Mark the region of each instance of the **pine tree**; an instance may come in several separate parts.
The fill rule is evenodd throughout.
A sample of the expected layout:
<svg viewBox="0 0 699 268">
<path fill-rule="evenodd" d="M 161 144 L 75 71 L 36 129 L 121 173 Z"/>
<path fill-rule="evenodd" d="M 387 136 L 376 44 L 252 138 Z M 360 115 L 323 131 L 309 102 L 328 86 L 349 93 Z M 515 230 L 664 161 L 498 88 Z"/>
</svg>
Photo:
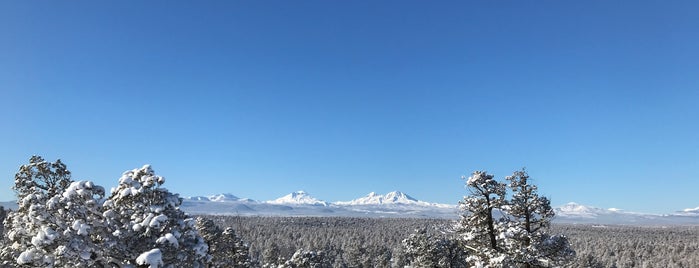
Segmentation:
<svg viewBox="0 0 699 268">
<path fill-rule="evenodd" d="M 17 195 L 18 211 L 10 212 L 5 222 L 8 242 L 12 245 L 2 248 L 2 258 L 5 265 L 22 264 L 27 266 L 40 267 L 53 266 L 55 259 L 52 253 L 56 248 L 54 241 L 59 235 L 59 221 L 56 216 L 49 212 L 49 206 L 57 203 L 60 198 L 60 194 L 71 184 L 71 174 L 66 165 L 59 160 L 53 163 L 45 161 L 41 156 L 32 156 L 28 164 L 21 166 L 15 177 L 15 184 L 13 188 Z"/>
<path fill-rule="evenodd" d="M 514 262 L 524 267 L 548 267 L 557 265 L 571 260 L 574 255 L 565 236 L 552 236 L 548 234 L 551 221 L 555 214 L 548 198 L 539 195 L 537 186 L 529 183 L 529 176 L 524 169 L 505 178 L 510 182 L 508 186 L 513 192 L 511 199 L 504 208 L 504 212 L 508 215 L 508 226 L 513 227 L 511 233 L 516 234 L 511 236 L 508 251 Z"/>
<path fill-rule="evenodd" d="M 435 255 L 435 247 L 432 236 L 428 234 L 426 229 L 422 228 L 416 230 L 405 239 L 402 242 L 403 249 L 405 260 L 411 267 L 435 267 L 437 262 Z"/>
<path fill-rule="evenodd" d="M 206 243 L 194 227 L 195 221 L 178 208 L 183 201 L 178 195 L 170 193 L 167 189 L 160 187 L 166 180 L 162 177 L 156 175 L 148 164 L 142 168 L 126 171 L 119 180 L 119 185 L 113 189 L 111 195 L 104 204 L 104 213 L 106 224 L 114 238 L 106 243 L 112 263 L 123 265 L 134 265 L 140 262 L 136 258 L 146 259 L 144 254 L 159 252 L 147 256 L 154 258 L 160 257 L 164 266 L 175 265 L 179 267 L 203 267 L 209 258 L 207 254 L 208 247 Z"/>
<path fill-rule="evenodd" d="M 495 180 L 494 176 L 484 171 L 476 171 L 468 178 L 462 177 L 466 182 L 467 187 L 471 194 L 460 201 L 460 209 L 466 213 L 461 215 L 461 219 L 459 223 L 456 227 L 456 232 L 460 235 L 463 240 L 465 247 L 471 251 L 468 262 L 475 266 L 500 265 L 508 262 L 507 256 L 502 249 L 502 246 L 497 239 L 500 234 L 501 223 L 499 219 L 495 217 L 494 213 L 502 208 L 505 202 L 506 185 Z"/>
<path fill-rule="evenodd" d="M 567 238 L 561 235 L 552 235 L 548 234 L 550 223 L 554 216 L 554 212 L 548 199 L 538 195 L 536 186 L 530 184 L 528 175 L 523 169 L 506 178 L 510 183 L 506 185 L 495 180 L 494 176 L 477 170 L 468 179 L 466 185 L 472 195 L 465 197 L 460 206 L 464 213 L 460 222 L 457 226 L 457 233 L 461 235 L 464 245 L 472 254 L 466 259 L 475 267 L 552 267 L 561 265 L 570 261 L 575 253 L 570 247 Z M 507 187 L 512 191 L 512 197 L 509 201 L 505 199 Z M 499 212 L 496 218 L 495 212 Z"/>
<path fill-rule="evenodd" d="M 277 268 L 320 268 L 333 267 L 329 261 L 326 257 L 325 253 L 321 251 L 307 251 L 300 249 L 293 254 L 291 258 Z"/>
<path fill-rule="evenodd" d="M 445 238 L 441 238 L 428 232 L 425 228 L 421 228 L 416 230 L 407 238 L 402 241 L 403 256 L 406 265 L 412 267 L 442 267 L 447 268 L 468 267 L 466 261 L 467 255 L 463 248 L 459 245 L 457 241 Z"/>
<path fill-rule="evenodd" d="M 245 244 L 241 238 L 236 235 L 234 229 L 229 227 L 222 231 L 212 220 L 203 218 L 197 218 L 196 224 L 196 228 L 204 239 L 208 242 L 209 248 L 209 255 L 212 257 L 208 263 L 211 267 L 251 267 L 253 264 L 249 254 L 249 247 Z"/>
<path fill-rule="evenodd" d="M 55 261 L 54 265 L 58 267 L 88 267 L 103 266 L 106 262 L 102 244 L 109 236 L 105 228 L 101 208 L 101 202 L 105 193 L 104 188 L 89 181 L 74 182 L 67 188 L 56 202 L 50 199 L 48 208 L 49 212 L 56 217 L 56 224 L 59 235 L 52 243 L 59 246 L 52 252 Z"/>
</svg>

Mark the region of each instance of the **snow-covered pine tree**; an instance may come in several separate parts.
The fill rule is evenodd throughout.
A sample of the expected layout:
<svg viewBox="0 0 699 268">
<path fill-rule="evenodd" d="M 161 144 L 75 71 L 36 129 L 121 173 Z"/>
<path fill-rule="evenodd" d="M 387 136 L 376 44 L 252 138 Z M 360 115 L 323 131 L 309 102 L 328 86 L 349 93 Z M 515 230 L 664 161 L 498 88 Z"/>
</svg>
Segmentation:
<svg viewBox="0 0 699 268">
<path fill-rule="evenodd" d="M 55 267 L 89 267 L 102 266 L 106 264 L 104 253 L 103 242 L 108 239 L 109 235 L 106 231 L 102 215 L 102 203 L 105 193 L 104 188 L 89 181 L 72 182 L 59 198 L 55 197 L 49 200 L 47 208 L 49 212 L 56 217 L 56 224 L 59 235 L 53 240 L 53 244 L 58 246 L 52 251 Z"/>
<path fill-rule="evenodd" d="M 332 267 L 332 265 L 326 257 L 324 252 L 320 251 L 306 251 L 302 249 L 298 249 L 292 256 L 292 257 L 283 264 L 278 266 L 278 268 L 319 268 Z"/>
<path fill-rule="evenodd" d="M 494 176 L 484 171 L 476 171 L 469 178 L 462 177 L 466 182 L 467 188 L 471 193 L 459 202 L 459 206 L 463 213 L 459 222 L 456 226 L 456 232 L 463 241 L 464 246 L 470 251 L 467 261 L 477 267 L 489 266 L 494 267 L 500 267 L 505 266 L 510 261 L 502 248 L 502 243 L 498 241 L 498 236 L 501 234 L 502 222 L 499 221 L 504 217 L 497 217 L 493 214 L 501 209 L 505 203 L 506 185 L 495 180 Z"/>
<path fill-rule="evenodd" d="M 70 170 L 59 160 L 51 164 L 38 156 L 32 156 L 29 164 L 21 166 L 15 177 L 15 187 L 18 197 L 18 210 L 10 214 L 6 222 L 8 233 L 7 237 L 13 246 L 3 248 L 3 259 L 8 267 L 18 265 L 40 267 L 90 267 L 103 264 L 103 251 L 99 245 L 103 239 L 100 201 L 104 196 L 104 189 L 89 181 L 71 182 Z"/>
<path fill-rule="evenodd" d="M 149 165 L 140 168 L 124 172 L 117 187 L 112 189 L 112 193 L 104 204 L 104 215 L 107 225 L 114 239 L 106 244 L 112 262 L 121 265 L 158 265 L 162 263 L 164 267 L 204 267 L 209 257 L 207 253 L 208 247 L 206 243 L 194 226 L 196 222 L 179 209 L 183 199 L 160 186 L 165 182 L 164 178 L 156 175 Z"/>
<path fill-rule="evenodd" d="M 208 264 L 212 267 L 250 267 L 253 265 L 249 253 L 249 247 L 243 242 L 241 238 L 236 235 L 234 229 L 230 227 L 223 230 L 212 221 L 213 220 L 202 218 L 197 218 L 195 225 L 201 236 L 208 242 L 211 259 Z"/>
<path fill-rule="evenodd" d="M 49 212 L 49 205 L 57 202 L 62 192 L 71 184 L 71 174 L 66 165 L 59 160 L 53 163 L 45 161 L 41 156 L 32 156 L 27 164 L 21 166 L 15 177 L 15 184 L 13 188 L 17 195 L 18 210 L 10 213 L 4 223 L 7 230 L 7 238 L 10 245 L 3 248 L 1 255 L 5 265 L 21 264 L 27 266 L 42 267 L 53 266 L 55 259 L 52 253 L 57 247 L 53 242 L 59 235 L 60 230 L 59 221 L 56 216 Z"/>
<path fill-rule="evenodd" d="M 416 267 L 438 267 L 451 268 L 468 267 L 466 251 L 461 247 L 457 241 L 429 233 L 427 229 L 421 228 L 416 230 L 407 238 L 402 241 L 402 258 L 403 266 Z"/>
<path fill-rule="evenodd" d="M 468 257 L 468 254 L 464 247 L 455 239 L 441 238 L 435 242 L 436 253 L 437 267 L 459 268 L 466 267 L 470 267 L 467 261 Z"/>
<path fill-rule="evenodd" d="M 570 247 L 567 238 L 562 235 L 548 235 L 549 228 L 554 215 L 554 211 L 548 198 L 539 195 L 537 186 L 530 183 L 528 173 L 523 169 L 506 178 L 509 182 L 509 187 L 512 191 L 512 196 L 504 210 L 505 214 L 508 215 L 508 225 L 510 229 L 506 234 L 509 238 L 506 250 L 516 264 L 521 267 L 548 267 L 557 266 L 569 261 L 574 257 L 575 253 Z"/>
<path fill-rule="evenodd" d="M 436 267 L 437 261 L 435 257 L 435 247 L 432 236 L 428 234 L 426 228 L 421 228 L 416 230 L 405 239 L 402 242 L 404 256 L 405 260 L 409 267 Z"/>
<path fill-rule="evenodd" d="M 461 235 L 466 248 L 473 254 L 467 258 L 475 267 L 555 267 L 565 264 L 575 255 L 565 236 L 548 234 L 550 223 L 554 215 L 548 199 L 538 195 L 536 186 L 529 183 L 529 176 L 523 169 L 506 178 L 510 182 L 509 185 L 497 182 L 492 175 L 478 171 L 468 178 L 467 187 L 470 191 L 471 195 L 464 198 L 460 205 L 464 213 L 460 222 L 457 226 L 457 233 Z M 507 186 L 512 190 L 512 200 L 505 200 Z M 492 213 L 497 210 L 501 212 L 497 219 Z"/>
</svg>

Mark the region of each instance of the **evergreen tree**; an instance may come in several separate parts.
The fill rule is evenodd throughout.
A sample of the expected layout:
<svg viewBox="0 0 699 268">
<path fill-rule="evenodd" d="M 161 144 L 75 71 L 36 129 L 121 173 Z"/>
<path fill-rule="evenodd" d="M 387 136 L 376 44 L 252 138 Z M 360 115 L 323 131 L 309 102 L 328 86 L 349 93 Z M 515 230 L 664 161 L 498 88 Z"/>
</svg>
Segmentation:
<svg viewBox="0 0 699 268">
<path fill-rule="evenodd" d="M 208 264 L 212 267 L 251 267 L 253 264 L 250 257 L 248 246 L 243 242 L 241 238 L 236 235 L 234 229 L 229 227 L 222 231 L 211 219 L 197 218 L 196 227 L 204 240 L 208 242 L 209 248 L 209 255 L 212 257 Z"/>
<path fill-rule="evenodd" d="M 402 242 L 405 260 L 411 267 L 436 267 L 437 261 L 435 257 L 435 253 L 436 249 L 433 240 L 432 236 L 428 234 L 426 229 L 422 228 L 416 230 L 405 239 Z"/>
<path fill-rule="evenodd" d="M 58 246 L 52 253 L 55 260 L 54 265 L 60 267 L 88 267 L 101 266 L 106 263 L 102 243 L 110 236 L 106 231 L 101 211 L 101 202 L 105 193 L 104 189 L 90 181 L 77 181 L 72 183 L 57 200 L 50 199 L 47 211 L 56 217 L 56 228 L 59 232 L 53 243 Z"/>
<path fill-rule="evenodd" d="M 94 247 L 93 239 L 98 239 L 96 234 L 92 231 L 90 226 L 99 216 L 99 198 L 104 195 L 104 189 L 89 182 L 72 183 L 71 174 L 66 165 L 59 160 L 53 163 L 45 161 L 41 156 L 32 156 L 28 164 L 21 166 L 15 177 L 15 184 L 13 188 L 17 194 L 18 210 L 8 214 L 5 224 L 7 231 L 7 240 L 11 245 L 3 248 L 1 253 L 3 261 L 7 266 L 21 265 L 33 267 L 48 267 L 69 265 L 88 266 L 100 261 L 101 256 L 99 247 Z"/>
<path fill-rule="evenodd" d="M 469 265 L 466 262 L 467 254 L 459 244 L 454 240 L 445 238 L 441 238 L 429 233 L 425 228 L 418 229 L 407 238 L 402 241 L 404 262 L 411 267 L 440 267 L 449 268 L 466 267 Z"/>
<path fill-rule="evenodd" d="M 549 235 L 550 223 L 554 216 L 554 212 L 548 199 L 539 195 L 536 186 L 529 183 L 529 176 L 523 169 L 506 178 L 511 183 L 507 185 L 497 182 L 492 175 L 478 171 L 468 178 L 467 186 L 472 194 L 461 201 L 461 209 L 465 212 L 460 223 L 457 227 L 457 232 L 461 234 L 465 245 L 472 253 L 468 258 L 469 262 L 476 266 L 491 267 L 552 267 L 567 263 L 573 258 L 575 253 L 570 247 L 567 238 L 561 235 Z M 510 200 L 505 200 L 506 186 L 513 192 Z M 497 211 L 501 212 L 497 219 L 493 213 Z"/>
<path fill-rule="evenodd" d="M 104 214 L 107 226 L 114 238 L 106 244 L 112 262 L 121 265 L 130 265 L 150 263 L 159 263 L 156 259 L 160 259 L 164 266 L 191 267 L 203 267 L 209 258 L 207 254 L 208 248 L 207 244 L 194 227 L 195 221 L 178 208 L 183 201 L 178 195 L 170 193 L 167 189 L 160 187 L 166 180 L 162 177 L 156 175 L 148 164 L 142 168 L 126 171 L 119 180 L 119 185 L 113 189 L 111 195 L 104 204 Z"/>
<path fill-rule="evenodd" d="M 326 257 L 325 253 L 321 251 L 317 252 L 313 251 L 304 251 L 303 249 L 299 249 L 294 253 L 290 259 L 283 264 L 277 267 L 280 268 L 323 268 L 332 267 L 332 265 Z"/>
<path fill-rule="evenodd" d="M 471 251 L 468 262 L 476 266 L 483 266 L 492 265 L 497 266 L 505 265 L 509 260 L 498 240 L 502 227 L 501 218 L 496 218 L 494 213 L 500 210 L 505 203 L 506 185 L 495 180 L 493 175 L 488 174 L 484 171 L 476 171 L 468 178 L 462 177 L 466 182 L 467 188 L 471 194 L 460 201 L 460 209 L 465 212 L 461 216 L 460 223 L 456 226 L 456 230 L 463 240 L 465 247 Z"/>
<path fill-rule="evenodd" d="M 515 235 L 511 235 L 508 251 L 515 263 L 525 267 L 546 267 L 558 265 L 574 258 L 574 253 L 570 248 L 566 236 L 552 236 L 548 234 L 551 221 L 555 214 L 548 198 L 538 195 L 538 186 L 530 184 L 529 177 L 525 170 L 520 170 L 505 178 L 510 182 L 508 186 L 512 191 L 512 198 L 504 208 L 504 212 L 508 215 L 508 222 Z"/>
</svg>

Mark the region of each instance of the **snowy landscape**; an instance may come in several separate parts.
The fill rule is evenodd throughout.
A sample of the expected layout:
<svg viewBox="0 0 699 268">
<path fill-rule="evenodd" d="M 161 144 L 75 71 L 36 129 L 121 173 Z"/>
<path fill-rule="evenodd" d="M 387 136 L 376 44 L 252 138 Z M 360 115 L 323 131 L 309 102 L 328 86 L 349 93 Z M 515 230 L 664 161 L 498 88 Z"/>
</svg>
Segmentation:
<svg viewBox="0 0 699 268">
<path fill-rule="evenodd" d="M 380 194 L 373 192 L 353 200 L 329 202 L 317 199 L 305 191 L 296 191 L 273 200 L 261 201 L 239 197 L 230 193 L 182 198 L 162 187 L 166 178 L 156 175 L 150 165 L 125 171 L 109 194 L 100 186 L 91 181 L 73 181 L 66 165 L 60 161 L 50 162 L 34 155 L 14 177 L 18 201 L 2 203 L 9 210 L 2 209 L 4 246 L 0 247 L 0 258 L 4 267 L 44 266 L 51 267 L 89 266 L 112 267 L 279 267 L 530 267 L 578 267 L 659 266 L 682 266 L 699 264 L 699 258 L 692 258 L 625 255 L 609 256 L 599 250 L 616 251 L 631 239 L 644 250 L 664 252 L 667 247 L 683 246 L 668 254 L 679 256 L 699 250 L 695 234 L 699 234 L 699 215 L 696 209 L 687 209 L 672 214 L 656 215 L 597 208 L 572 203 L 553 208 L 548 198 L 538 195 L 538 187 L 530 183 L 528 172 L 520 170 L 502 180 L 487 172 L 476 171 L 469 177 L 464 177 L 468 194 L 456 205 L 433 203 L 419 200 L 399 191 Z M 648 244 L 648 237 L 673 237 L 663 245 Z M 678 234 L 690 237 L 688 244 L 676 239 Z"/>
<path fill-rule="evenodd" d="M 9 1 L 0 1 L 0 201 L 0 268 L 587 268 L 699 268 L 699 1 L 384 1 L 291 1 L 287 0 L 183 1 Z"/>
</svg>

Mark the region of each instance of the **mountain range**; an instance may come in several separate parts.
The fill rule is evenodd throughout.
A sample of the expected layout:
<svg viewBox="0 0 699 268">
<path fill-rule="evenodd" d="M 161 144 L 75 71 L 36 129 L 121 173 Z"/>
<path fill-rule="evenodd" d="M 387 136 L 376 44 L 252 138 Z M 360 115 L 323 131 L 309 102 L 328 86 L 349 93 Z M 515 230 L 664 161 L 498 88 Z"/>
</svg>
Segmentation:
<svg viewBox="0 0 699 268">
<path fill-rule="evenodd" d="M 267 201 L 257 201 L 249 199 L 239 198 L 231 194 L 225 194 L 206 197 L 200 196 L 185 198 L 181 209 L 193 214 L 216 214 L 278 216 L 335 216 L 358 217 L 407 217 L 430 218 L 458 218 L 458 212 L 455 205 L 432 203 L 421 201 L 399 191 L 394 191 L 383 195 L 372 192 L 365 196 L 349 201 L 328 202 L 318 199 L 303 191 L 297 191 L 276 199 Z"/>
<path fill-rule="evenodd" d="M 411 217 L 457 219 L 460 214 L 456 205 L 425 202 L 414 198 L 409 195 L 399 191 L 395 191 L 384 194 L 379 194 L 372 192 L 362 197 L 348 201 L 327 202 L 313 197 L 305 191 L 297 191 L 273 200 L 260 202 L 249 199 L 239 198 L 229 194 L 218 195 L 207 197 L 197 197 L 185 198 L 183 205 L 184 210 L 194 214 L 223 214 L 277 216 L 340 216 L 363 217 Z M 583 205 L 571 202 L 554 208 L 555 214 L 554 222 L 580 224 L 614 224 L 637 225 L 672 225 L 699 224 L 699 207 L 686 209 L 668 214 L 655 214 L 630 212 L 614 208 L 606 209 Z"/>
<path fill-rule="evenodd" d="M 276 199 L 267 201 L 258 201 L 247 198 L 241 198 L 231 194 L 221 194 L 206 196 L 184 197 L 181 209 L 191 214 L 207 214 L 253 216 L 325 216 L 358 217 L 428 218 L 458 219 L 460 212 L 456 204 L 446 204 L 432 203 L 416 199 L 405 193 L 399 191 L 395 191 L 384 194 L 371 193 L 353 200 L 330 202 L 318 199 L 303 191 L 296 191 Z M 666 214 L 656 214 L 632 212 L 614 208 L 603 209 L 571 202 L 554 208 L 555 214 L 554 222 L 576 224 L 610 224 L 633 225 L 699 225 L 699 207 L 686 209 Z M 18 205 L 14 201 L 0 202 L 5 208 L 16 209 Z"/>
<path fill-rule="evenodd" d="M 605 209 L 587 206 L 572 202 L 561 206 L 554 208 L 555 216 L 554 222 L 565 223 L 613 224 L 634 225 L 699 225 L 699 209 L 687 209 L 668 214 L 655 214 L 632 212 L 614 208 Z"/>
</svg>

